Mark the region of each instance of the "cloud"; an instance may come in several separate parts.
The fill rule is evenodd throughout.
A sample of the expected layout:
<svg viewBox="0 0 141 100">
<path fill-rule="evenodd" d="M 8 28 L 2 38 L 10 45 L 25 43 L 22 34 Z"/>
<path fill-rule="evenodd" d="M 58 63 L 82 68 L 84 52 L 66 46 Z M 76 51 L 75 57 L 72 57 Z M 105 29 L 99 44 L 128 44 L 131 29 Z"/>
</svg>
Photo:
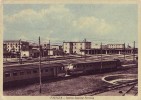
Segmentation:
<svg viewBox="0 0 141 100">
<path fill-rule="evenodd" d="M 52 5 L 45 9 L 40 9 L 42 10 L 37 11 L 33 9 L 24 9 L 17 13 L 10 15 L 5 15 L 4 18 L 4 22 L 5 26 L 7 29 L 7 31 L 16 32 L 20 32 L 21 34 L 21 31 L 28 34 L 29 33 L 30 33 L 51 34 L 51 30 L 53 34 L 53 32 L 60 32 L 60 31 L 68 29 L 71 24 L 73 17 L 72 13 L 63 5 Z"/>
<path fill-rule="evenodd" d="M 89 16 L 91 17 L 82 17 L 77 20 L 73 21 L 74 28 L 75 27 L 77 27 L 77 29 L 82 31 L 83 32 L 94 34 L 100 35 L 104 35 L 110 33 L 112 30 L 112 26 L 109 24 L 104 19 L 100 19 L 93 16 Z"/>
<path fill-rule="evenodd" d="M 51 5 L 47 7 L 49 8 L 39 9 L 41 10 L 29 9 L 24 9 L 16 13 L 14 13 L 10 15 L 4 15 L 5 36 L 7 38 L 8 36 L 10 40 L 11 37 L 9 36 L 13 36 L 14 33 L 16 36 L 15 38 L 32 39 L 38 39 L 39 36 L 42 36 L 44 39 L 44 41 L 49 40 L 49 39 L 54 41 L 65 40 L 80 40 L 79 36 L 80 37 L 84 38 L 87 34 L 90 38 L 92 36 L 99 35 L 101 35 L 99 36 L 108 34 L 112 31 L 113 27 L 113 25 L 111 25 L 104 19 L 97 18 L 94 16 L 76 16 L 76 14 L 72 12 L 71 11 L 71 10 L 64 5 Z M 80 32 L 85 33 L 84 37 L 80 36 Z"/>
</svg>

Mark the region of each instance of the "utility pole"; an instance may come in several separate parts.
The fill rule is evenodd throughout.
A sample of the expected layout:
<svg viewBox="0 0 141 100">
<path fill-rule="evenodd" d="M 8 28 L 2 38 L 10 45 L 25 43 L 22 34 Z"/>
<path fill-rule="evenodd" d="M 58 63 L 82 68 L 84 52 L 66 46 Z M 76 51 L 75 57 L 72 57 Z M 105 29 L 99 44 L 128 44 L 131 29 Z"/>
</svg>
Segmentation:
<svg viewBox="0 0 141 100">
<path fill-rule="evenodd" d="M 21 38 L 19 41 L 19 62 L 21 65 Z"/>
<path fill-rule="evenodd" d="M 102 41 L 101 44 L 101 67 L 100 72 L 102 72 Z"/>
<path fill-rule="evenodd" d="M 124 44 L 124 62 L 125 60 L 125 42 Z"/>
<path fill-rule="evenodd" d="M 49 41 L 49 65 L 50 63 L 50 39 Z"/>
<path fill-rule="evenodd" d="M 85 44 L 84 42 L 85 48 L 85 61 L 86 59 L 86 37 L 84 40 Z"/>
<path fill-rule="evenodd" d="M 81 57 L 82 59 L 82 51 L 81 50 L 83 49 L 79 50 L 81 51 Z"/>
<path fill-rule="evenodd" d="M 133 47 L 133 64 L 135 61 L 135 42 L 134 40 Z"/>
<path fill-rule="evenodd" d="M 41 94 L 41 84 L 42 86 L 41 77 L 41 49 L 40 40 L 40 36 L 39 39 L 39 78 L 40 84 L 39 89 L 40 87 L 39 91 Z"/>
</svg>

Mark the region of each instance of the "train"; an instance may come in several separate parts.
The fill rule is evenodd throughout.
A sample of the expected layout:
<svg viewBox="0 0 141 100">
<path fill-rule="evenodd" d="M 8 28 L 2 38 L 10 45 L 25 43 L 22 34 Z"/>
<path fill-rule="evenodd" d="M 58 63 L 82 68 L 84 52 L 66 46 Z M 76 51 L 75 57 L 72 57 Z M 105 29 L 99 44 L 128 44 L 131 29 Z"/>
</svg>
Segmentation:
<svg viewBox="0 0 141 100">
<path fill-rule="evenodd" d="M 12 86 L 20 84 L 26 84 L 36 82 L 38 81 L 39 83 L 39 64 L 19 64 L 21 65 L 17 65 L 5 66 L 3 68 L 3 86 L 6 87 Z M 65 76 L 65 68 L 63 64 L 59 63 L 52 63 L 48 64 L 41 64 L 41 71 L 42 81 L 54 78 L 63 77 Z"/>
<path fill-rule="evenodd" d="M 41 73 L 42 81 L 55 78 L 64 77 L 67 75 L 74 75 L 82 73 L 89 73 L 90 71 L 94 73 L 96 72 L 96 73 L 98 72 L 110 70 L 111 71 L 116 70 L 120 68 L 121 68 L 121 64 L 120 60 L 116 59 L 118 60 L 106 60 L 101 62 L 97 61 L 90 62 L 86 61 L 76 62 L 71 63 L 65 66 L 61 63 L 51 63 L 49 64 L 41 63 Z M 27 64 L 11 65 L 7 65 L 3 67 L 3 86 L 6 87 L 12 86 L 15 85 L 17 86 L 18 85 L 35 82 L 39 82 L 39 63 L 35 64 L 35 63 L 31 64 Z"/>
<path fill-rule="evenodd" d="M 113 71 L 121 68 L 122 67 L 121 64 L 120 60 L 116 59 L 112 60 L 105 60 L 101 62 L 99 61 L 92 61 L 94 62 L 88 61 L 76 63 L 72 63 L 67 66 L 67 74 L 69 75 L 73 75 L 87 73 L 91 73 L 89 72 L 96 73 L 108 71 Z"/>
</svg>

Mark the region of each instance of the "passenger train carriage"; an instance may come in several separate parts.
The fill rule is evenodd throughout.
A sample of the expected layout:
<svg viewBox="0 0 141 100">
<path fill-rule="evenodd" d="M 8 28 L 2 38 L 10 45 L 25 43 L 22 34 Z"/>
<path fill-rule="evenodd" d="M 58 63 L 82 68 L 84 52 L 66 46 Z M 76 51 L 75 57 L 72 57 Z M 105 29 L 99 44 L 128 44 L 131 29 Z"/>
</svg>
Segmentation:
<svg viewBox="0 0 141 100">
<path fill-rule="evenodd" d="M 42 80 L 46 80 L 54 78 L 63 77 L 65 77 L 66 74 L 72 75 L 82 73 L 86 73 L 91 71 L 92 72 L 97 73 L 103 71 L 109 71 L 116 70 L 121 67 L 121 63 L 120 60 L 116 59 L 118 60 L 106 60 L 101 62 L 99 61 L 88 62 L 88 61 L 77 62 L 73 62 L 67 66 L 65 67 L 63 64 L 59 63 L 41 64 L 41 72 Z M 39 64 L 35 63 L 37 64 L 29 64 L 11 65 L 7 65 L 3 67 L 3 86 L 5 87 L 10 86 L 10 87 L 14 85 L 14 86 L 18 85 L 22 85 L 19 83 L 24 83 L 24 84 L 28 83 L 39 82 Z"/>
<path fill-rule="evenodd" d="M 4 70 L 3 75 L 3 81 L 5 86 L 9 84 L 21 83 L 25 82 L 24 83 L 30 82 L 39 81 L 39 64 L 24 64 L 20 65 L 6 66 L 2 69 Z M 51 79 L 49 78 L 64 77 L 65 75 L 65 69 L 63 64 L 59 63 L 53 63 L 51 64 L 41 64 L 41 72 L 42 80 Z"/>
<path fill-rule="evenodd" d="M 121 63 L 120 60 L 116 59 L 118 60 L 106 60 L 101 62 L 99 61 L 90 62 L 86 62 L 72 63 L 67 66 L 67 74 L 70 75 L 83 73 L 92 72 L 97 72 L 95 73 L 102 71 L 110 71 L 115 70 L 121 67 Z"/>
</svg>

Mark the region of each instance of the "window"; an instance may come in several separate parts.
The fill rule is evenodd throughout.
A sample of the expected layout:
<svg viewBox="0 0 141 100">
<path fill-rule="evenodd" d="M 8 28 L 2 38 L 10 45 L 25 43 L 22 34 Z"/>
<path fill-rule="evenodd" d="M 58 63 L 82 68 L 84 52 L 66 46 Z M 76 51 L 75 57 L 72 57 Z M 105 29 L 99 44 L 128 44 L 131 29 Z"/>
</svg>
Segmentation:
<svg viewBox="0 0 141 100">
<path fill-rule="evenodd" d="M 62 67 L 59 67 L 59 70 L 62 70 Z"/>
<path fill-rule="evenodd" d="M 45 69 L 45 72 L 48 72 L 48 69 Z"/>
<path fill-rule="evenodd" d="M 24 75 L 24 72 L 22 71 L 21 70 L 20 75 Z"/>
<path fill-rule="evenodd" d="M 52 71 L 53 71 L 53 68 L 49 69 Z"/>
<path fill-rule="evenodd" d="M 33 70 L 33 73 L 37 73 L 37 70 Z"/>
<path fill-rule="evenodd" d="M 77 68 L 76 64 L 74 67 L 75 68 Z"/>
<path fill-rule="evenodd" d="M 17 72 L 13 72 L 13 76 L 17 76 L 18 75 Z"/>
<path fill-rule="evenodd" d="M 64 70 L 64 67 L 62 67 L 62 70 Z"/>
<path fill-rule="evenodd" d="M 10 77 L 10 73 L 5 73 L 5 77 Z"/>
<path fill-rule="evenodd" d="M 27 71 L 27 74 L 31 74 L 31 71 Z"/>
</svg>

